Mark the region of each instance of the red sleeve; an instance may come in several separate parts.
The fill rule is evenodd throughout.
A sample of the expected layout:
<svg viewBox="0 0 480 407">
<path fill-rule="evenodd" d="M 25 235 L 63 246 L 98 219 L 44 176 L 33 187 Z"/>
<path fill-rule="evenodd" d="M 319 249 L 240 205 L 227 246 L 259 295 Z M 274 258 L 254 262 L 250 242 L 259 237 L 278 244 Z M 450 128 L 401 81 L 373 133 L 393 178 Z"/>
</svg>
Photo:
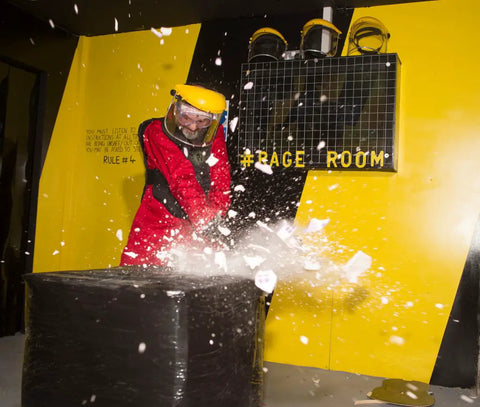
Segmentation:
<svg viewBox="0 0 480 407">
<path fill-rule="evenodd" d="M 226 146 L 223 126 L 220 126 L 212 146 L 211 153 L 214 158 L 218 160 L 215 164 L 210 167 L 211 185 L 208 197 L 209 204 L 218 208 L 222 215 L 225 215 L 230 205 L 230 199 L 231 175 Z"/>
<path fill-rule="evenodd" d="M 178 146 L 167 137 L 163 132 L 161 121 L 155 120 L 146 129 L 143 137 L 145 154 L 147 158 L 147 164 L 148 168 L 156 168 L 160 170 L 165 177 L 169 185 L 171 192 L 188 216 L 195 229 L 200 228 L 216 216 L 218 212 L 222 211 L 224 207 L 219 207 L 215 200 L 207 199 L 204 191 L 195 176 L 195 172 L 193 166 Z M 225 176 L 218 174 L 220 179 Z"/>
</svg>

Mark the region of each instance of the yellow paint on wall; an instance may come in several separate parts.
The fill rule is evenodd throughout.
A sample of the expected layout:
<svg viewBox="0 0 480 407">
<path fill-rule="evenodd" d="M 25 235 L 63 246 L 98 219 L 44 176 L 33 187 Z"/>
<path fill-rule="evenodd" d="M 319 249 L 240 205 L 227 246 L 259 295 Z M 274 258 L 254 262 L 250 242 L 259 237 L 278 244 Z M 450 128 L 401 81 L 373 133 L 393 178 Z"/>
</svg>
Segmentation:
<svg viewBox="0 0 480 407">
<path fill-rule="evenodd" d="M 296 219 L 301 230 L 313 218 L 331 220 L 318 240 L 316 248 L 337 267 L 341 267 L 359 250 L 372 257 L 372 267 L 352 284 L 339 269 L 325 267 L 319 275 L 312 271 L 291 286 L 287 294 L 280 288 L 275 294 L 267 322 L 266 360 L 379 376 L 429 381 L 463 269 L 480 208 L 480 163 L 478 159 L 480 119 L 480 77 L 476 74 L 480 61 L 480 55 L 474 51 L 477 40 L 477 17 L 480 12 L 480 4 L 475 0 L 463 0 L 461 8 L 456 0 L 444 0 L 356 9 L 352 20 L 369 15 L 380 19 L 392 33 L 388 51 L 398 53 L 402 63 L 399 121 L 399 157 L 397 173 L 316 171 L 309 172 Z M 305 288 L 309 283 L 316 287 L 314 291 Z M 330 303 L 330 313 L 322 304 Z M 307 342 L 299 336 L 315 339 Z M 320 337 L 328 339 L 318 344 Z"/>
<path fill-rule="evenodd" d="M 187 77 L 199 31 L 200 25 L 173 28 L 170 35 L 167 30 L 161 39 L 150 31 L 145 31 L 94 37 L 81 37 L 74 58 L 41 177 L 38 207 L 34 263 L 34 272 L 102 268 L 118 265 L 121 251 L 126 242 L 132 220 L 140 201 L 144 180 L 143 158 L 139 149 L 136 132 L 139 124 L 146 119 L 163 116 L 171 99 L 170 91 L 175 84 L 184 83 Z"/>
</svg>

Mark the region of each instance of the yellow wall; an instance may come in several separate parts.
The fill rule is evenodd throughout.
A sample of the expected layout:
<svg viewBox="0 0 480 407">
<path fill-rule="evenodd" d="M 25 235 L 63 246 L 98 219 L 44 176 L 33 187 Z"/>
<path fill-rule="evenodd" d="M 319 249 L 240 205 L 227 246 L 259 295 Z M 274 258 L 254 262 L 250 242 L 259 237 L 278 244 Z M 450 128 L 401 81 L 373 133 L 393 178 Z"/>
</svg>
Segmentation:
<svg viewBox="0 0 480 407">
<path fill-rule="evenodd" d="M 398 173 L 313 171 L 309 173 L 297 218 L 298 225 L 306 225 L 311 218 L 331 219 L 319 248 L 338 264 L 343 264 L 359 249 L 374 258 L 372 268 L 355 285 L 344 280 L 334 281 L 334 274 L 316 279 L 314 271 L 291 284 L 279 283 L 267 321 L 265 358 L 271 361 L 333 369 L 372 375 L 429 381 L 480 208 L 480 162 L 477 158 L 480 142 L 477 132 L 480 127 L 480 80 L 476 72 L 480 57 L 474 52 L 477 34 L 476 21 L 480 8 L 476 0 L 464 0 L 460 8 L 455 0 L 356 9 L 353 20 L 367 14 L 379 18 L 392 33 L 388 51 L 398 53 L 402 62 Z M 144 170 L 136 139 L 136 128 L 142 120 L 163 115 L 169 101 L 168 93 L 172 85 L 186 80 L 200 26 L 177 27 L 162 41 L 149 31 L 80 39 L 55 127 L 41 179 L 39 199 L 34 267 L 35 272 L 116 266 L 141 195 Z M 99 152 L 92 151 L 96 136 L 101 139 L 106 134 L 125 143 L 131 150 L 105 154 L 102 145 Z M 120 164 L 103 163 L 104 155 L 120 159 Z M 120 138 L 113 137 L 112 129 L 126 130 Z"/>
<path fill-rule="evenodd" d="M 133 217 L 139 203 L 144 179 L 144 168 L 136 134 L 139 122 L 149 118 L 163 116 L 170 101 L 169 90 L 177 83 L 183 83 L 187 78 L 200 26 L 175 27 L 169 36 L 167 31 L 161 39 L 149 31 L 85 38 L 80 38 L 58 115 L 40 182 L 34 262 L 34 272 L 99 268 L 118 265 L 120 252 L 125 244 Z M 118 143 L 116 152 L 106 144 L 110 141 Z"/>
<path fill-rule="evenodd" d="M 477 0 L 443 0 L 439 1 L 356 9 L 352 21 L 367 14 L 380 19 L 392 33 L 388 51 L 398 53 L 402 63 L 398 173 L 310 171 L 297 216 L 297 224 L 305 226 L 311 218 L 330 219 L 323 236 L 329 242 L 317 244 L 339 265 L 344 264 L 356 251 L 361 250 L 373 258 L 372 268 L 355 285 L 343 280 L 336 285 L 330 281 L 316 280 L 314 271 L 292 286 L 282 283 L 275 294 L 268 320 L 265 358 L 271 361 L 326 368 L 372 375 L 429 381 L 461 275 L 480 207 L 480 136 L 480 76 L 477 72 L 480 58 L 476 51 L 480 5 Z"/>
</svg>

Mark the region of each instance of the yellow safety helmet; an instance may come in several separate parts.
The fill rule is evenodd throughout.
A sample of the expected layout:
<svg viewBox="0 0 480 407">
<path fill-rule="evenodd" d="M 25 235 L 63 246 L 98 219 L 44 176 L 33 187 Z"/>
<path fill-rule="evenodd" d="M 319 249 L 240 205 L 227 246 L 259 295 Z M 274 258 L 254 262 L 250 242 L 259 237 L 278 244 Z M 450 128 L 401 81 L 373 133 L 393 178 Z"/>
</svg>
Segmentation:
<svg viewBox="0 0 480 407">
<path fill-rule="evenodd" d="M 208 146 L 212 144 L 218 129 L 223 114 L 226 107 L 226 101 L 224 95 L 212 90 L 199 86 L 181 84 L 177 84 L 171 92 L 173 98 L 164 121 L 166 131 L 171 138 L 191 146 L 198 147 Z"/>
<path fill-rule="evenodd" d="M 373 17 L 363 17 L 355 21 L 350 30 L 348 50 L 347 55 L 351 56 L 355 55 L 374 54 L 386 53 L 388 40 L 390 36 L 387 29 L 381 21 Z"/>
<path fill-rule="evenodd" d="M 339 37 L 341 32 L 334 24 L 326 20 L 317 18 L 309 21 L 304 25 L 301 33 L 301 37 L 300 51 L 302 58 L 307 59 L 313 58 L 332 57 L 336 55 Z"/>
<path fill-rule="evenodd" d="M 288 43 L 279 31 L 269 27 L 263 27 L 254 32 L 251 37 L 249 43 L 248 62 L 266 62 L 279 60 L 286 51 Z"/>
</svg>

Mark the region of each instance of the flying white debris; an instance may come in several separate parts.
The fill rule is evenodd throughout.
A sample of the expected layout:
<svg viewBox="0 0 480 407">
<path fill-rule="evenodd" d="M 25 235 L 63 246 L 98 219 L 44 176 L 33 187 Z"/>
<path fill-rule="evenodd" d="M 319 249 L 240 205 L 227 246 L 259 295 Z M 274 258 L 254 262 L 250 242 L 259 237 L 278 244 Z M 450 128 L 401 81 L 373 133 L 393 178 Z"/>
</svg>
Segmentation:
<svg viewBox="0 0 480 407">
<path fill-rule="evenodd" d="M 173 297 L 184 296 L 184 292 L 183 291 L 175 290 L 167 290 L 166 293 L 168 297 Z"/>
<path fill-rule="evenodd" d="M 238 214 L 239 213 L 235 211 L 230 209 L 227 213 L 229 218 L 233 218 L 237 216 Z"/>
<path fill-rule="evenodd" d="M 304 262 L 303 264 L 303 268 L 308 271 L 318 271 L 322 269 L 321 264 L 317 259 L 309 257 L 307 257 Z"/>
<path fill-rule="evenodd" d="M 151 30 L 151 32 L 159 38 L 162 38 L 163 36 L 163 34 L 155 29 L 155 28 L 152 27 Z"/>
<path fill-rule="evenodd" d="M 172 28 L 168 27 L 161 27 L 160 29 L 161 33 L 165 36 L 170 36 L 172 33 Z"/>
<path fill-rule="evenodd" d="M 254 82 L 249 81 L 251 82 L 246 83 L 244 86 L 244 90 L 248 90 L 252 89 L 254 84 L 252 83 Z"/>
<path fill-rule="evenodd" d="M 243 258 L 246 264 L 253 270 L 257 267 L 264 263 L 266 259 L 264 257 L 258 256 L 250 256 L 244 255 Z"/>
<path fill-rule="evenodd" d="M 115 19 L 115 30 L 117 33 L 118 29 L 118 21 L 116 17 Z"/>
<path fill-rule="evenodd" d="M 276 285 L 277 281 L 277 277 L 273 270 L 260 270 L 255 275 L 255 285 L 262 290 L 267 293 L 272 293 Z"/>
<path fill-rule="evenodd" d="M 136 258 L 138 255 L 137 253 L 133 252 L 125 252 L 125 256 L 126 255 L 132 258 Z"/>
<path fill-rule="evenodd" d="M 307 345 L 309 341 L 308 337 L 302 335 L 301 337 L 300 335 L 300 340 L 303 344 Z"/>
<path fill-rule="evenodd" d="M 330 191 L 334 190 L 335 189 L 340 185 L 338 184 L 334 184 L 328 187 L 329 192 Z"/>
<path fill-rule="evenodd" d="M 221 226 L 218 226 L 218 229 L 222 235 L 227 236 L 229 236 L 231 234 L 231 230 L 229 228 Z"/>
<path fill-rule="evenodd" d="M 219 57 L 218 56 L 215 60 L 215 65 L 217 66 L 221 66 L 222 64 L 222 59 Z"/>
<path fill-rule="evenodd" d="M 60 253 L 58 252 L 60 251 L 56 250 L 51 254 L 54 256 L 58 254 Z"/>
<path fill-rule="evenodd" d="M 399 336 L 394 335 L 389 338 L 389 340 L 390 342 L 397 345 L 403 345 L 405 343 L 405 339 Z"/>
<path fill-rule="evenodd" d="M 217 164 L 219 160 L 212 154 L 211 153 L 206 162 L 210 167 L 212 167 Z"/>
<path fill-rule="evenodd" d="M 123 241 L 123 233 L 122 229 L 118 229 L 116 233 L 116 236 L 119 241 Z"/>
<path fill-rule="evenodd" d="M 55 28 L 55 25 L 52 19 L 49 19 L 49 23 L 51 27 L 51 28 Z"/>
<path fill-rule="evenodd" d="M 269 175 L 272 175 L 273 173 L 272 167 L 271 166 L 267 164 L 263 164 L 257 161 L 254 166 L 255 166 L 255 168 Z"/>
<path fill-rule="evenodd" d="M 352 283 L 358 283 L 358 277 L 371 267 L 372 261 L 371 257 L 359 250 L 343 267 L 343 271 L 344 271 L 347 279 Z"/>
<path fill-rule="evenodd" d="M 239 192 L 237 191 L 243 192 L 245 191 L 245 187 L 244 186 L 240 184 L 241 185 L 237 185 L 234 187 L 234 191 Z"/>
<path fill-rule="evenodd" d="M 143 342 L 141 342 L 138 347 L 138 353 L 142 354 L 143 353 L 145 352 L 146 348 L 146 344 Z"/>
<path fill-rule="evenodd" d="M 218 267 L 226 272 L 227 272 L 227 259 L 225 254 L 223 251 L 219 251 L 214 253 L 214 261 L 217 266 L 220 266 Z"/>
<path fill-rule="evenodd" d="M 303 233 L 317 233 L 323 230 L 326 225 L 330 222 L 329 218 L 321 220 L 316 218 L 312 218 L 309 223 L 307 227 L 304 229 Z"/>
<path fill-rule="evenodd" d="M 78 11 L 79 12 L 77 4 L 74 4 L 74 10 L 77 15 L 78 15 Z"/>
<path fill-rule="evenodd" d="M 235 131 L 238 121 L 238 117 L 234 117 L 230 122 L 230 129 L 233 133 Z"/>
<path fill-rule="evenodd" d="M 465 395 L 461 395 L 460 398 L 462 400 L 468 403 L 474 403 L 474 399 L 471 398 Z"/>
<path fill-rule="evenodd" d="M 321 150 L 322 149 L 326 146 L 326 142 L 322 140 L 321 140 L 317 146 L 317 150 Z"/>
</svg>

